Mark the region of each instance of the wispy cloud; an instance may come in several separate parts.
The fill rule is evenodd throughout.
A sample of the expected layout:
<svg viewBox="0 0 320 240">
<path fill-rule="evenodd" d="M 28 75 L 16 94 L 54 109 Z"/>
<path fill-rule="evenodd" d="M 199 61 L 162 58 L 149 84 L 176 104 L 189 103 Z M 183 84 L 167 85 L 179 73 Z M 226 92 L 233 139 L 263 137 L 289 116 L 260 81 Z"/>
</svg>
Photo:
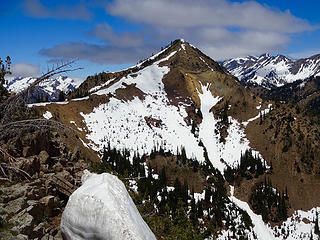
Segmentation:
<svg viewBox="0 0 320 240">
<path fill-rule="evenodd" d="M 72 42 L 59 45 L 39 51 L 43 55 L 55 58 L 64 57 L 75 57 L 103 64 L 133 63 L 147 56 L 158 47 L 177 38 L 183 38 L 195 45 L 215 60 L 224 60 L 228 58 L 246 55 L 254 55 L 266 52 L 276 52 L 285 50 L 286 46 L 291 40 L 292 35 L 306 31 L 312 31 L 317 28 L 304 20 L 296 17 L 288 11 L 281 11 L 253 1 L 233 2 L 226 0 L 182 0 L 114 0 L 108 4 L 96 3 L 96 6 L 104 7 L 107 14 L 125 20 L 131 24 L 139 24 L 142 30 L 138 32 L 115 32 L 109 24 L 98 24 L 89 34 L 100 40 L 101 44 L 91 44 L 83 42 Z"/>
<path fill-rule="evenodd" d="M 112 45 L 104 45 L 90 44 L 83 42 L 70 42 L 65 44 L 57 45 L 51 48 L 45 49 L 40 50 L 40 54 L 50 57 L 55 58 L 59 57 L 70 58 L 76 58 L 88 60 L 95 63 L 106 64 L 122 64 L 133 63 L 148 56 L 149 53 L 152 52 L 152 48 L 147 46 L 135 47 L 120 47 Z"/>
<path fill-rule="evenodd" d="M 9 77 L 7 78 L 22 77 L 32 77 L 39 76 L 40 74 L 40 65 L 38 64 L 32 65 L 34 64 L 30 64 L 23 62 L 19 63 L 17 63 L 12 66 L 11 69 L 12 74 L 7 76 Z"/>
<path fill-rule="evenodd" d="M 100 39 L 109 43 L 109 45 L 114 45 L 120 47 L 138 47 L 144 45 L 145 43 L 141 33 L 133 33 L 129 32 L 115 33 L 112 28 L 109 24 L 98 24 L 95 29 L 90 33 L 94 35 L 94 36 Z"/>
<path fill-rule="evenodd" d="M 67 19 L 73 19 L 90 20 L 92 16 L 85 5 L 80 3 L 76 5 L 59 5 L 51 6 L 50 8 L 46 6 L 39 0 L 25 0 L 23 4 L 27 15 L 37 18 L 44 18 Z"/>
<path fill-rule="evenodd" d="M 224 0 L 201 0 L 197 1 L 191 0 L 159 0 L 155 1 L 143 0 L 114 0 L 107 8 L 107 13 L 133 21 L 140 22 L 156 26 L 178 27 L 182 28 L 197 27 L 239 27 L 241 28 L 268 31 L 286 32 L 288 33 L 304 31 L 313 29 L 313 27 L 307 22 L 294 16 L 288 11 L 282 11 L 269 8 L 254 1 L 246 2 L 231 2 Z"/>
</svg>

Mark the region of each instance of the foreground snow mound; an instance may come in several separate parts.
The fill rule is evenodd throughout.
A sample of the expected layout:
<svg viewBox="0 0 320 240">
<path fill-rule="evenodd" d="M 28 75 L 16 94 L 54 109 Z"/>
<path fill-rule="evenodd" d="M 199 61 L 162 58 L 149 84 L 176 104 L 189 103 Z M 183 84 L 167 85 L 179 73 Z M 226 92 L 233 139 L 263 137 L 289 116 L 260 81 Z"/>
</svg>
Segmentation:
<svg viewBox="0 0 320 240">
<path fill-rule="evenodd" d="M 154 235 L 142 218 L 126 189 L 123 183 L 115 176 L 107 173 L 99 174 L 90 173 L 88 170 L 85 170 L 82 179 L 82 186 L 75 191 L 70 197 L 66 207 L 62 215 L 61 224 L 61 230 L 65 239 L 91 239 L 100 240 L 105 239 L 109 240 L 122 239 L 142 240 L 143 239 L 149 240 L 156 239 Z"/>
</svg>

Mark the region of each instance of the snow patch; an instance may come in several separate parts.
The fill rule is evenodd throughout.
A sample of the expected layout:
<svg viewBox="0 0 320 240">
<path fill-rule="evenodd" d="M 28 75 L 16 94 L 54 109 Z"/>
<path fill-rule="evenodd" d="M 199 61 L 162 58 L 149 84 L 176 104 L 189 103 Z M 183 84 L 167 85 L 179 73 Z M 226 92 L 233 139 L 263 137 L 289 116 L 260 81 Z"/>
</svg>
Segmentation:
<svg viewBox="0 0 320 240">
<path fill-rule="evenodd" d="M 85 97 L 72 99 L 71 101 L 80 101 L 89 99 L 89 96 L 87 96 Z"/>
<path fill-rule="evenodd" d="M 44 118 L 47 119 L 51 119 L 53 117 L 51 113 L 52 112 L 46 111 L 43 115 Z"/>
<path fill-rule="evenodd" d="M 30 107 L 37 106 L 45 106 L 51 104 L 58 104 L 62 105 L 70 103 L 67 101 L 63 101 L 65 102 L 45 102 L 37 103 L 27 104 L 27 107 L 32 108 Z"/>
<path fill-rule="evenodd" d="M 205 199 L 205 191 L 204 189 L 202 193 L 194 193 L 194 197 L 196 204 L 199 200 L 200 201 Z"/>
<path fill-rule="evenodd" d="M 247 120 L 248 121 L 242 122 L 242 124 L 245 128 L 249 123 L 250 122 L 257 120 L 259 117 L 260 119 L 261 114 L 268 114 L 270 112 L 272 105 L 273 104 L 269 104 L 267 108 L 259 112 L 259 114 L 254 117 Z M 259 109 L 261 108 L 256 108 Z"/>
</svg>

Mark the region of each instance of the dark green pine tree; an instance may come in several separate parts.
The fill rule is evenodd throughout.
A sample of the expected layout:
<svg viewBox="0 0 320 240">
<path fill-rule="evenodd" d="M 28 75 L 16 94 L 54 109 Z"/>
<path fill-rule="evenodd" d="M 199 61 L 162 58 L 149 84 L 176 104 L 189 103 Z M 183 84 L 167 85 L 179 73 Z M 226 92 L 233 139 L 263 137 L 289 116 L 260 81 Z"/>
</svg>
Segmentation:
<svg viewBox="0 0 320 240">
<path fill-rule="evenodd" d="M 195 202 L 195 200 L 193 197 L 191 200 L 191 209 L 189 215 L 190 213 L 189 217 L 191 221 L 194 224 L 192 225 L 196 225 L 197 221 L 197 210 Z"/>
<path fill-rule="evenodd" d="M 175 193 L 177 198 L 182 198 L 182 188 L 181 183 L 178 178 L 176 178 L 174 184 L 174 191 Z"/>
<path fill-rule="evenodd" d="M 6 59 L 3 63 L 3 61 L 0 57 L 0 103 L 2 102 L 4 98 L 8 95 L 8 91 L 7 90 L 4 86 L 5 82 L 5 75 L 10 74 L 11 74 L 10 70 L 11 64 L 11 60 L 9 56 L 8 55 Z"/>
<path fill-rule="evenodd" d="M 203 209 L 202 202 L 199 200 L 197 203 L 197 218 L 202 218 L 203 216 Z"/>
<path fill-rule="evenodd" d="M 162 167 L 162 168 L 159 180 L 160 180 L 160 187 L 162 188 L 166 186 L 166 184 L 167 180 L 165 167 Z"/>
<path fill-rule="evenodd" d="M 318 212 L 316 212 L 315 227 L 315 234 L 320 235 L 319 223 L 319 219 Z"/>
<path fill-rule="evenodd" d="M 62 91 L 61 90 L 59 94 L 58 101 L 61 101 L 59 102 L 64 101 L 65 101 L 65 93 Z"/>
<path fill-rule="evenodd" d="M 259 125 L 263 124 L 262 123 L 262 115 L 260 111 L 260 118 Z"/>
</svg>

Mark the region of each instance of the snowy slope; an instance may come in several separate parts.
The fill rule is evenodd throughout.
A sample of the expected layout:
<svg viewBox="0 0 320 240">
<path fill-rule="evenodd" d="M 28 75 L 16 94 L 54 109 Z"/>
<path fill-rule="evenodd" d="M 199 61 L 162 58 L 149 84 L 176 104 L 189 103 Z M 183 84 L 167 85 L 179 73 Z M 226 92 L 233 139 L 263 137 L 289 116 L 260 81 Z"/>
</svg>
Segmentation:
<svg viewBox="0 0 320 240">
<path fill-rule="evenodd" d="M 248 139 L 245 136 L 244 130 L 236 119 L 229 117 L 230 125 L 226 139 L 226 143 L 219 142 L 220 134 L 215 131 L 218 120 L 210 110 L 222 97 L 218 96 L 214 97 L 206 85 L 197 90 L 201 103 L 201 110 L 203 114 L 203 120 L 199 127 L 199 135 L 197 138 L 191 131 L 191 125 L 186 123 L 185 119 L 188 115 L 186 110 L 187 104 L 181 101 L 178 106 L 170 104 L 168 97 L 164 89 L 163 78 L 171 69 L 167 66 L 159 66 L 163 62 L 174 56 L 177 52 L 173 51 L 168 56 L 137 72 L 135 77 L 127 76 L 108 88 L 107 87 L 91 94 L 103 95 L 115 94 L 116 90 L 127 86 L 133 84 L 143 92 L 145 96 L 143 100 L 138 97 L 134 97 L 133 100 L 123 101 L 114 97 L 110 98 L 108 103 L 102 104 L 94 108 L 92 112 L 87 114 L 81 113 L 88 130 L 87 139 L 92 140 L 90 145 L 93 149 L 100 150 L 109 142 L 111 146 L 120 149 L 128 148 L 131 152 L 138 151 L 141 155 L 150 153 L 155 146 L 161 144 L 167 150 L 174 152 L 182 146 L 186 148 L 187 157 L 191 158 L 195 157 L 200 161 L 204 161 L 204 148 L 198 144 L 201 141 L 207 149 L 209 158 L 212 162 L 214 166 L 223 172 L 227 164 L 232 166 L 238 163 L 241 153 L 250 148 Z M 162 123 L 158 126 L 151 126 L 146 122 L 146 118 L 156 119 Z"/>
<path fill-rule="evenodd" d="M 73 79 L 69 77 L 63 76 L 59 76 L 56 78 L 52 78 L 45 80 L 39 84 L 38 91 L 40 94 L 44 95 L 48 95 L 50 100 L 57 100 L 58 97 L 60 92 L 62 91 L 66 93 L 76 88 L 80 85 L 81 81 L 76 81 Z M 8 84 L 4 86 L 8 89 L 8 91 L 15 93 L 18 93 L 25 89 L 30 85 L 36 80 L 36 78 L 30 77 L 19 77 L 8 80 Z"/>
<path fill-rule="evenodd" d="M 77 239 L 78 240 L 94 239 L 99 240 L 105 239 L 112 240 L 124 239 L 131 240 L 151 240 L 156 239 L 154 235 L 142 218 L 126 189 L 123 183 L 115 176 L 107 173 L 99 174 L 93 174 L 85 169 L 82 179 L 82 186 L 75 191 L 70 197 L 62 215 L 61 224 L 61 229 L 62 233 L 66 239 L 71 240 Z"/>
<path fill-rule="evenodd" d="M 279 226 L 272 227 L 270 224 L 265 224 L 262 219 L 262 216 L 256 214 L 252 211 L 247 203 L 238 199 L 234 195 L 234 188 L 230 185 L 231 193 L 230 200 L 234 203 L 239 207 L 247 212 L 251 219 L 254 225 L 253 230 L 257 239 L 262 240 L 271 240 L 269 239 L 280 240 L 284 239 L 293 240 L 299 240 L 320 239 L 315 233 L 315 220 L 316 212 L 318 212 L 319 214 L 320 208 L 314 208 L 308 211 L 304 211 L 300 210 L 294 212 L 294 214 L 285 221 Z M 224 230 L 218 238 L 220 240 L 225 240 L 229 239 L 228 235 L 232 236 L 233 235 L 232 231 L 228 230 Z M 248 235 L 249 239 L 255 239 Z"/>
<path fill-rule="evenodd" d="M 240 81 L 247 83 L 255 83 L 262 86 L 267 87 L 278 87 L 284 85 L 284 84 L 293 82 L 297 80 L 303 80 L 313 75 L 320 75 L 320 55 L 316 55 L 309 58 L 297 60 L 293 60 L 285 56 L 281 55 L 273 56 L 269 54 L 264 54 L 258 57 L 254 56 L 250 56 L 245 58 L 237 58 L 228 60 L 223 62 L 222 64 L 230 73 L 239 78 Z"/>
</svg>

